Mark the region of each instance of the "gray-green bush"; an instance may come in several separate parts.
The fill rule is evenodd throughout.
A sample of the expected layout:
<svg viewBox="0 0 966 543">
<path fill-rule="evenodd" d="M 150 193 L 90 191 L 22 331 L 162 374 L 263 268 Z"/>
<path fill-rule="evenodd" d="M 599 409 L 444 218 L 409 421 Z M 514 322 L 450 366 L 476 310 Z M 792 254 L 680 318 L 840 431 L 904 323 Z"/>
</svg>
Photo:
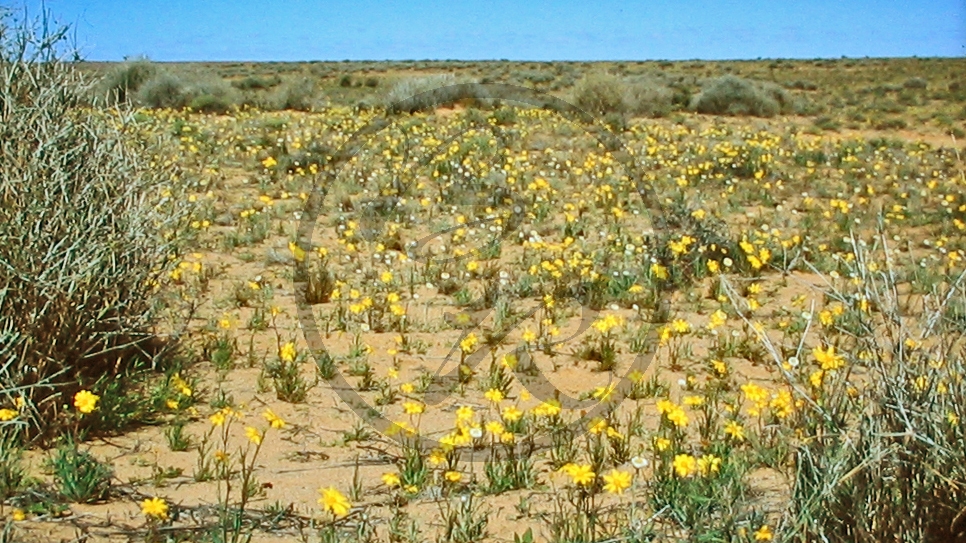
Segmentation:
<svg viewBox="0 0 966 543">
<path fill-rule="evenodd" d="M 625 101 L 628 112 L 637 115 L 649 117 L 663 117 L 669 114 L 674 108 L 674 91 L 657 79 L 646 77 L 626 78 L 627 88 L 625 92 Z"/>
<path fill-rule="evenodd" d="M 727 75 L 708 82 L 699 94 L 693 98 L 691 107 L 699 113 L 725 115 L 769 117 L 782 113 L 790 113 L 794 110 L 792 97 L 779 86 L 759 83 L 731 75 Z"/>
<path fill-rule="evenodd" d="M 149 167 L 147 160 L 156 151 L 124 131 L 134 118 L 123 112 L 93 110 L 83 107 L 92 87 L 68 61 L 64 63 L 66 28 L 55 29 L 47 21 L 15 22 L 0 20 L 0 199 L 0 368 L 0 403 L 8 405 L 23 394 L 27 405 L 23 420 L 29 422 L 33 434 L 65 422 L 60 411 L 76 390 L 122 373 L 139 359 L 150 359 L 158 340 L 152 330 L 156 308 L 154 290 L 170 253 L 177 253 L 178 234 L 185 221 L 184 208 L 172 195 L 162 200 L 162 179 L 170 182 L 170 173 Z"/>
<path fill-rule="evenodd" d="M 177 76 L 167 73 L 160 73 L 146 82 L 141 86 L 137 95 L 137 102 L 141 105 L 153 108 L 173 108 L 180 109 L 187 105 L 189 101 L 184 82 Z"/>
<path fill-rule="evenodd" d="M 631 78 L 626 78 L 604 73 L 587 74 L 575 84 L 572 94 L 573 104 L 584 110 L 597 115 L 612 114 L 629 114 L 656 117 L 666 116 L 673 108 L 674 94 L 671 89 L 656 79 L 642 76 Z"/>
<path fill-rule="evenodd" d="M 312 109 L 315 99 L 315 81 L 309 77 L 304 77 L 287 82 L 281 86 L 273 101 L 274 109 L 283 109 L 301 111 L 308 111 Z"/>
<path fill-rule="evenodd" d="M 142 106 L 153 108 L 173 108 L 177 109 L 188 107 L 203 113 L 228 113 L 239 101 L 238 91 L 225 81 L 219 78 L 183 78 L 163 70 L 157 72 L 155 76 L 143 84 L 137 95 L 137 103 Z"/>
<path fill-rule="evenodd" d="M 126 102 L 134 98 L 141 87 L 155 76 L 158 68 L 146 58 L 137 58 L 135 59 L 127 60 L 111 69 L 96 88 L 98 99 L 105 99 L 109 103 Z"/>
<path fill-rule="evenodd" d="M 602 73 L 586 74 L 574 85 L 573 96 L 574 105 L 588 112 L 595 114 L 603 114 L 611 112 L 625 112 L 625 96 L 626 88 L 621 78 L 610 74 Z"/>
<path fill-rule="evenodd" d="M 461 101 L 470 101 L 477 105 L 489 103 L 489 98 L 484 88 L 471 82 L 459 81 L 453 74 L 436 74 L 438 75 L 425 76 L 402 79 L 395 84 L 384 97 L 384 106 L 389 113 L 410 113 L 432 109 L 439 106 L 452 104 Z"/>
</svg>

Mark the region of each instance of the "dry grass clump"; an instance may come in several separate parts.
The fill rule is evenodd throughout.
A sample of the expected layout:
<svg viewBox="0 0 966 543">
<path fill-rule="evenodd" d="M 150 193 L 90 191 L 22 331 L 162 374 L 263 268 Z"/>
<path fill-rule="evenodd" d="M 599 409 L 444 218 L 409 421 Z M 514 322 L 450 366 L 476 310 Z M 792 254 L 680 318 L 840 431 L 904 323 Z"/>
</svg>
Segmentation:
<svg viewBox="0 0 966 543">
<path fill-rule="evenodd" d="M 803 422 L 812 431 L 797 449 L 795 479 L 786 530 L 794 541 L 925 542 L 951 541 L 966 530 L 966 450 L 963 446 L 966 398 L 962 344 L 963 273 L 952 283 L 938 285 L 926 298 L 924 311 L 913 319 L 899 286 L 902 281 L 894 269 L 876 269 L 871 255 L 857 249 L 852 272 L 859 289 L 833 285 L 828 295 L 832 300 L 877 308 L 879 312 L 853 311 L 835 327 L 844 335 L 836 342 L 846 361 L 857 369 L 817 376 L 826 381 L 823 394 L 811 401 Z M 887 263 L 893 256 L 889 250 L 884 253 Z"/>
<path fill-rule="evenodd" d="M 81 107 L 90 88 L 71 64 L 63 61 L 65 29 L 50 31 L 45 21 L 34 25 L 23 23 L 13 28 L 6 20 L 0 29 L 0 199 L 0 358 L 0 377 L 6 402 L 24 402 L 33 429 L 53 428 L 63 421 L 57 416 L 75 390 L 119 375 L 138 359 L 148 359 L 155 336 L 151 329 L 155 306 L 152 294 L 173 246 L 163 235 L 173 236 L 183 217 L 168 195 L 162 200 L 158 168 L 147 167 L 153 150 L 132 143 L 124 133 L 127 117 Z"/>
</svg>

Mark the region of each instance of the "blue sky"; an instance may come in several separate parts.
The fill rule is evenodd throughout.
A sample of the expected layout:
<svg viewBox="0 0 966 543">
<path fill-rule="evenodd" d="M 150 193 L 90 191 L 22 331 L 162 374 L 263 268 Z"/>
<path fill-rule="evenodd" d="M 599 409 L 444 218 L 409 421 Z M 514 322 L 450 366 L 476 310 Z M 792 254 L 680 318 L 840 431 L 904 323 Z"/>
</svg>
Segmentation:
<svg viewBox="0 0 966 543">
<path fill-rule="evenodd" d="M 119 60 L 126 56 L 144 55 L 159 61 L 223 60 L 282 61 L 315 60 L 393 60 L 422 59 L 601 60 L 805 58 L 827 57 L 966 56 L 966 0 L 880 0 L 844 1 L 748 0 L 659 2 L 573 1 L 433 1 L 192 0 L 45 0 L 45 4 L 61 22 L 73 25 L 84 57 L 90 60 Z M 28 11 L 38 13 L 41 2 L 27 0 Z M 23 7 L 24 3 L 0 0 L 0 5 Z"/>
</svg>

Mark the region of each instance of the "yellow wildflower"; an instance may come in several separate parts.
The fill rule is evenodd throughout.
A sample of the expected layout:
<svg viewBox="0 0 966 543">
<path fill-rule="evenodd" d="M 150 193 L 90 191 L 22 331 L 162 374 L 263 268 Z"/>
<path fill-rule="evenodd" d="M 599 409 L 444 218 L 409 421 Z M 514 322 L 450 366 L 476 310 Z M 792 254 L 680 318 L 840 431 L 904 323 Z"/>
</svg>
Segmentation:
<svg viewBox="0 0 966 543">
<path fill-rule="evenodd" d="M 164 499 L 155 497 L 144 500 L 141 505 L 142 513 L 148 517 L 163 520 L 168 518 L 168 512 L 169 508 Z"/>
<path fill-rule="evenodd" d="M 333 487 L 318 490 L 323 495 L 318 501 L 325 511 L 332 513 L 336 517 L 345 516 L 349 511 L 351 507 L 351 503 L 343 494 Z"/>
<path fill-rule="evenodd" d="M 101 397 L 87 390 L 81 390 L 75 394 L 73 403 L 76 409 L 84 414 L 89 414 L 96 410 L 97 404 Z"/>
</svg>

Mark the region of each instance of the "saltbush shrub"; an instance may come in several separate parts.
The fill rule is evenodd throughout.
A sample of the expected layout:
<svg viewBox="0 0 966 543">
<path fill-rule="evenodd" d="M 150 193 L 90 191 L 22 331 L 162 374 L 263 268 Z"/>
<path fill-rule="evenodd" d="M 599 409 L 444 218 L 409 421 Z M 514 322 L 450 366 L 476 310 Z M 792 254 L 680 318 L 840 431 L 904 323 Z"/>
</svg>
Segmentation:
<svg viewBox="0 0 966 543">
<path fill-rule="evenodd" d="M 649 77 L 623 78 L 609 74 L 594 73 L 586 75 L 576 83 L 573 92 L 574 105 L 590 113 L 598 115 L 622 113 L 652 117 L 666 116 L 674 107 L 674 92 L 660 81 Z"/>
<path fill-rule="evenodd" d="M 233 81 L 231 85 L 240 90 L 263 90 L 273 88 L 281 84 L 281 78 L 276 75 L 269 78 L 265 78 L 256 76 L 248 76 L 240 80 Z"/>
<path fill-rule="evenodd" d="M 484 88 L 477 84 L 459 81 L 453 74 L 437 74 L 436 75 L 407 78 L 397 82 L 384 97 L 384 106 L 389 113 L 410 113 L 433 109 L 437 107 L 463 101 L 468 102 L 472 105 L 479 105 L 488 103 L 488 97 Z"/>
<path fill-rule="evenodd" d="M 157 67 L 146 58 L 138 58 L 127 60 L 111 69 L 96 88 L 98 98 L 105 98 L 109 103 L 126 102 L 132 99 L 143 85 L 154 77 L 158 71 Z"/>
<path fill-rule="evenodd" d="M 627 111 L 635 115 L 650 117 L 663 117 L 668 115 L 674 108 L 675 93 L 672 89 L 657 80 L 649 78 L 627 79 L 627 88 L 625 92 L 625 100 Z"/>
<path fill-rule="evenodd" d="M 786 91 L 775 85 L 765 85 L 731 75 L 727 75 L 710 81 L 692 101 L 691 107 L 699 113 L 722 115 L 746 115 L 762 117 L 769 117 L 782 113 L 787 113 L 793 111 L 793 101 Z"/>
<path fill-rule="evenodd" d="M 594 73 L 583 76 L 575 85 L 573 91 L 573 97 L 574 105 L 590 113 L 601 115 L 612 112 L 622 112 L 626 110 L 625 97 L 626 88 L 621 78 L 610 74 L 602 73 Z"/>
<path fill-rule="evenodd" d="M 154 77 L 143 84 L 138 93 L 136 103 L 142 106 L 152 108 L 171 108 L 178 109 L 189 107 L 196 111 L 207 113 L 226 113 L 232 110 L 239 100 L 237 91 L 228 83 L 221 79 L 185 79 L 167 71 L 159 71 Z"/>
<path fill-rule="evenodd" d="M 301 78 L 288 82 L 280 88 L 278 94 L 273 101 L 273 105 L 275 109 L 283 109 L 301 111 L 308 111 L 312 109 L 314 103 L 315 91 L 315 82 L 310 78 Z"/>
<path fill-rule="evenodd" d="M 137 103 L 150 108 L 174 108 L 179 109 L 185 107 L 190 100 L 184 82 L 176 76 L 166 73 L 162 73 L 152 78 L 142 86 L 137 94 Z"/>
</svg>

